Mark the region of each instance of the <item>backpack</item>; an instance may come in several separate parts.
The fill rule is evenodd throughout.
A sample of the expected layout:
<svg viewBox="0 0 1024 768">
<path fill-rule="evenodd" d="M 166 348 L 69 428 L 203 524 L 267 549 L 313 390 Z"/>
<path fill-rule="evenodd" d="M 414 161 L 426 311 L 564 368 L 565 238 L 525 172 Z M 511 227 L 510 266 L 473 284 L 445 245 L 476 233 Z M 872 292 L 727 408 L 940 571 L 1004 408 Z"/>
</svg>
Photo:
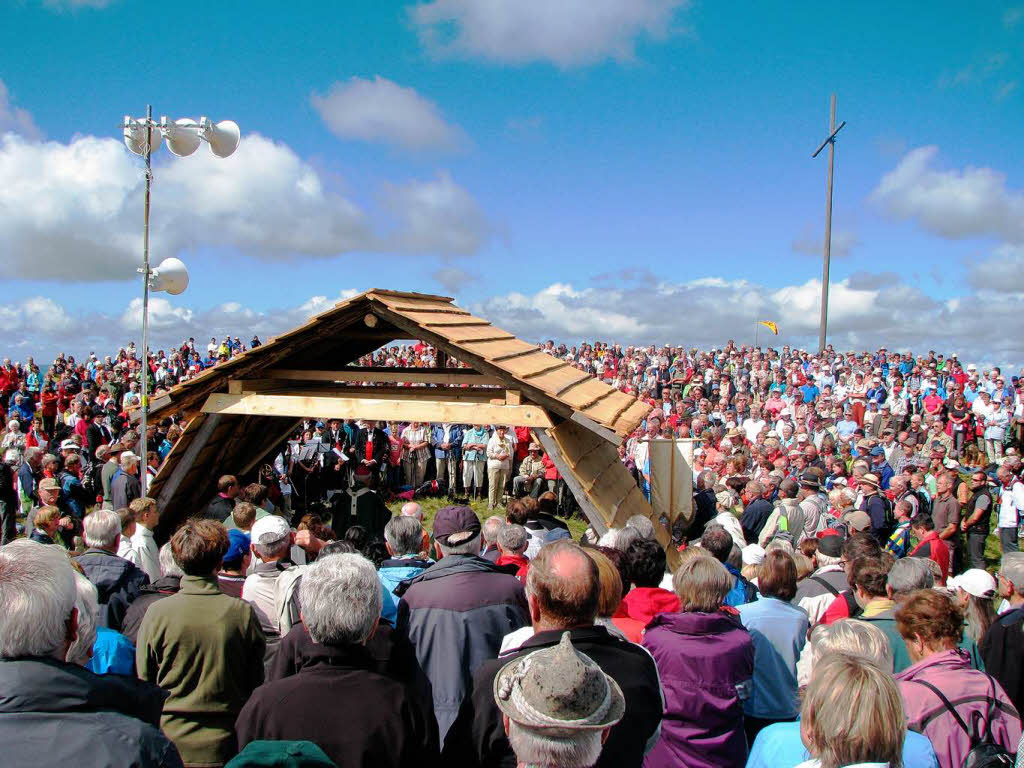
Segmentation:
<svg viewBox="0 0 1024 768">
<path fill-rule="evenodd" d="M 912 680 L 931 690 L 940 700 L 971 740 L 971 747 L 962 762 L 960 768 L 1013 768 L 1014 761 L 1010 754 L 992 739 L 992 718 L 994 705 L 995 687 L 993 682 L 993 696 L 987 699 L 987 709 L 984 717 L 975 711 L 971 730 L 945 695 L 935 685 L 923 680 Z M 984 719 L 984 733 L 978 734 L 978 719 Z"/>
</svg>

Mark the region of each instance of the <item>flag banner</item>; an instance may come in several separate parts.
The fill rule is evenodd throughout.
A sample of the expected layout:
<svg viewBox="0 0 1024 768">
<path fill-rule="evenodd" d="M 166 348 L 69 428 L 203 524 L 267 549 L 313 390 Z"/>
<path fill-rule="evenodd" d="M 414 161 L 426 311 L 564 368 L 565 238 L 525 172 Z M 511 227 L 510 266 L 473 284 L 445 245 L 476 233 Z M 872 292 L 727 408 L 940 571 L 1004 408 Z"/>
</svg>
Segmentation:
<svg viewBox="0 0 1024 768">
<path fill-rule="evenodd" d="M 759 324 L 764 326 L 770 330 L 773 334 L 778 335 L 778 327 L 776 323 L 771 321 L 759 321 Z"/>
</svg>

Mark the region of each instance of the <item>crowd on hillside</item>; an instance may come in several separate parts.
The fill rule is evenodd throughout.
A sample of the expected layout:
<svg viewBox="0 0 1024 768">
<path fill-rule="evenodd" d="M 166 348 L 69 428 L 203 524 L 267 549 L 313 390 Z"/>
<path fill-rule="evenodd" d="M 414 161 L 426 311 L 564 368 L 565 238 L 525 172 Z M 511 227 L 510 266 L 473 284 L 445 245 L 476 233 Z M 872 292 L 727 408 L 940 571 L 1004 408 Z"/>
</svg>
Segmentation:
<svg viewBox="0 0 1024 768">
<path fill-rule="evenodd" d="M 159 390 L 245 350 L 236 336 L 199 353 L 191 340 L 169 354 L 157 351 L 145 368 L 131 345 L 111 359 L 59 357 L 42 377 L 32 361 L 0 367 L 0 402 L 5 412 L 0 504 L 4 527 L 0 564 L 0 723 L 8 765 L 149 765 L 600 766 L 918 766 L 1009 765 L 1020 748 L 1024 699 L 1024 553 L 1019 551 L 1024 493 L 1020 452 L 1024 394 L 1017 380 L 938 354 L 804 352 L 791 349 L 632 347 L 598 343 L 543 348 L 653 405 L 650 413 L 620 449 L 620 459 L 649 494 L 651 439 L 693 439 L 695 480 L 694 504 L 665 537 L 643 516 L 600 536 L 590 528 L 575 542 L 562 516 L 568 493 L 554 463 L 527 429 L 491 426 L 310 420 L 247 477 L 230 467 L 207 467 L 217 491 L 196 510 L 167 510 L 140 492 L 141 473 L 156 473 L 186 424 L 176 417 L 152 425 L 144 458 L 131 417 L 143 369 Z M 384 348 L 357 363 L 385 367 L 434 367 L 435 351 L 423 342 Z M 428 523 L 418 501 L 430 493 L 453 497 Z M 491 516 L 482 520 L 469 504 L 486 497 Z"/>
</svg>

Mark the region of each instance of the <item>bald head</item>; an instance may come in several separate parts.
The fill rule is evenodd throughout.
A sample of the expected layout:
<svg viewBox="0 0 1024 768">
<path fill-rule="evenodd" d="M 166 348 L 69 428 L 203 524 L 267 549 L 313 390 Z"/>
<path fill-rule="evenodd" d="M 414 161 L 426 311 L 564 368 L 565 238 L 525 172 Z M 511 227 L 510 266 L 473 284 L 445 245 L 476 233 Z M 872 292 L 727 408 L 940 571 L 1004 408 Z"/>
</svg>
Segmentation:
<svg viewBox="0 0 1024 768">
<path fill-rule="evenodd" d="M 421 505 L 415 502 L 409 502 L 402 506 L 400 514 L 404 517 L 412 517 L 422 522 L 423 516 L 423 511 Z"/>
<path fill-rule="evenodd" d="M 600 594 L 599 574 L 596 563 L 574 542 L 563 539 L 545 545 L 531 562 L 527 584 L 527 590 L 533 624 L 538 631 L 591 625 L 596 617 Z"/>
</svg>

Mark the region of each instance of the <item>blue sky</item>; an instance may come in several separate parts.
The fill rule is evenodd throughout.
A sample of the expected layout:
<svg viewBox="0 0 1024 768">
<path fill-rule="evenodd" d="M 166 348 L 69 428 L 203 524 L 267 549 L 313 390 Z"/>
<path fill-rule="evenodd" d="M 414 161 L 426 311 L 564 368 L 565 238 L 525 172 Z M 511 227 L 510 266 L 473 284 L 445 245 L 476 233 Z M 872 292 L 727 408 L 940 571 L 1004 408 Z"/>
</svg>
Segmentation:
<svg viewBox="0 0 1024 768">
<path fill-rule="evenodd" d="M 380 287 L 449 293 L 526 337 L 602 335 L 711 345 L 748 332 L 757 315 L 779 320 L 786 340 L 813 344 L 824 206 L 825 156 L 809 157 L 827 131 L 829 93 L 837 91 L 843 131 L 837 153 L 833 270 L 836 343 L 868 347 L 951 343 L 981 359 L 1015 360 L 1024 350 L 1011 332 L 980 340 L 969 306 L 984 302 L 997 325 L 1016 321 L 1024 238 L 1016 221 L 1024 208 L 1021 147 L 1024 5 L 902 4 L 722 3 L 663 0 L 532 0 L 207 4 L 174 8 L 129 0 L 19 1 L 0 4 L 0 130 L 17 132 L 0 153 L 0 235 L 8 244 L 9 303 L 0 309 L 9 338 L 47 353 L 84 324 L 96 345 L 136 336 L 127 307 L 138 292 L 129 260 L 142 203 L 128 172 L 139 161 L 79 143 L 86 137 L 118 140 L 122 114 L 140 115 L 151 101 L 158 116 L 234 118 L 248 142 L 257 134 L 269 141 L 218 169 L 209 157 L 177 159 L 160 149 L 152 204 L 158 256 L 181 255 L 193 275 L 188 293 L 168 300 L 156 331 L 169 340 L 186 331 L 272 331 L 349 290 Z M 18 209 L 21 174 L 39 184 L 28 213 Z M 296 221 L 308 208 L 295 189 L 314 179 L 316 214 Z M 76 178 L 77 193 L 64 196 L 63 173 Z M 80 226 L 90 231 L 88 248 L 72 237 Z M 107 234 L 122 255 L 105 256 Z M 38 297 L 53 303 L 28 307 L 17 302 Z M 224 199 L 220 173 L 232 176 Z"/>
</svg>

